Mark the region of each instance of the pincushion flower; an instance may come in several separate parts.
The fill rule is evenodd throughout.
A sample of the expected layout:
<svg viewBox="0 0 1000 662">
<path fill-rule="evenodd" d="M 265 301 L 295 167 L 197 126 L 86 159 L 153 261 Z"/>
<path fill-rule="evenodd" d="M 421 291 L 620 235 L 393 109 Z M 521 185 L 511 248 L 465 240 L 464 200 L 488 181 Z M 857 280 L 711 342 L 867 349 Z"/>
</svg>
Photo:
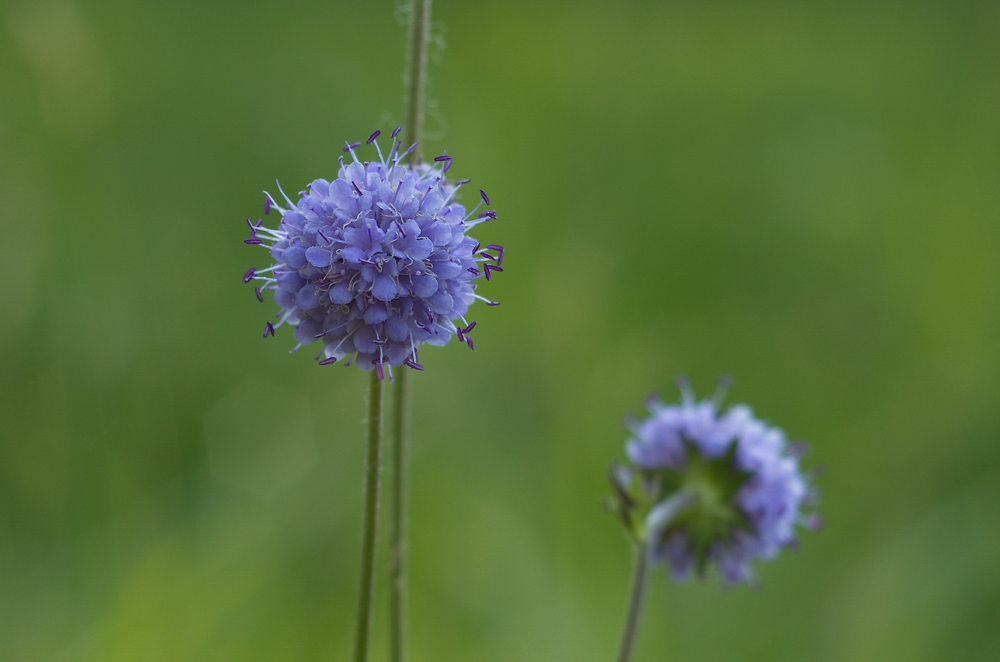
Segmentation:
<svg viewBox="0 0 1000 662">
<path fill-rule="evenodd" d="M 454 199 L 467 180 L 451 183 L 446 175 L 453 159 L 442 154 L 431 164 L 408 165 L 401 163 L 413 148 L 400 153 L 397 128 L 392 134 L 392 145 L 386 157 L 377 146 L 378 130 L 366 142 L 378 149 L 378 161 L 361 162 L 354 151 L 361 143 L 347 144 L 353 162 L 341 164 L 335 180 L 316 179 L 295 203 L 282 193 L 288 207 L 281 207 L 270 194 L 266 194 L 265 215 L 274 209 L 282 216 L 276 230 L 249 221 L 251 236 L 246 242 L 267 247 L 275 263 L 264 269 L 249 269 L 243 281 L 263 283 L 254 289 L 260 302 L 269 290 L 280 309 L 277 323 L 266 322 L 265 338 L 285 323 L 295 327 L 296 349 L 322 339 L 324 347 L 317 359 L 324 366 L 352 356 L 357 367 L 384 375 L 384 364 L 422 370 L 416 349 L 423 343 L 444 346 L 455 336 L 472 348 L 474 343 L 468 335 L 476 325 L 464 317 L 477 298 L 492 306 L 498 304 L 477 294 L 477 280 L 502 270 L 504 247 L 492 244 L 484 247 L 465 233 L 477 224 L 496 218 L 495 210 L 479 212 L 481 205 L 489 205 L 489 197 L 480 190 L 481 201 L 470 213 Z"/>
<path fill-rule="evenodd" d="M 753 579 L 752 561 L 773 558 L 782 548 L 795 545 L 797 525 L 814 526 L 819 523 L 816 514 L 807 515 L 804 509 L 814 502 L 814 491 L 798 462 L 801 445 L 789 445 L 782 431 L 756 418 L 749 407 L 741 404 L 720 412 L 719 398 L 697 402 L 685 384 L 682 404 L 667 404 L 655 399 L 648 402 L 649 417 L 632 425 L 632 436 L 625 445 L 631 467 L 616 468 L 612 475 L 620 513 L 634 534 L 650 538 L 652 560 L 666 563 L 674 579 L 684 579 L 695 569 L 702 575 L 708 565 L 715 564 L 726 583 L 737 583 Z M 652 522 L 658 517 L 657 508 L 672 498 L 670 520 L 661 525 Z M 636 529 L 643 502 L 648 506 L 644 529 Z"/>
</svg>

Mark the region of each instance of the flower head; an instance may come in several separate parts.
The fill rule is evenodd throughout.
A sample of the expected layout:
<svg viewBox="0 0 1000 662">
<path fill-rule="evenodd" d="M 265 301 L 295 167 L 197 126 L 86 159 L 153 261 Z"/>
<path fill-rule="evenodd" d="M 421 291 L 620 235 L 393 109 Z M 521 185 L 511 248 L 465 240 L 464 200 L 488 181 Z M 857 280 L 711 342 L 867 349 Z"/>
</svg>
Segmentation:
<svg viewBox="0 0 1000 662">
<path fill-rule="evenodd" d="M 490 199 L 480 190 L 481 202 L 470 212 L 454 201 L 458 190 L 470 180 L 450 182 L 446 176 L 453 159 L 447 155 L 437 156 L 432 164 L 409 165 L 401 163 L 414 147 L 400 153 L 397 128 L 392 134 L 392 146 L 384 157 L 377 143 L 378 130 L 366 141 L 378 150 L 378 161 L 361 162 L 354 151 L 361 143 L 347 144 L 353 162 L 341 165 L 334 181 L 316 179 L 293 202 L 281 191 L 288 208 L 281 207 L 270 194 L 266 194 L 265 215 L 274 209 L 282 216 L 276 230 L 249 221 L 251 236 L 244 243 L 266 246 L 275 263 L 263 270 L 249 269 L 243 281 L 263 283 L 254 290 L 261 303 L 269 290 L 280 308 L 277 324 L 266 323 L 265 338 L 286 322 L 295 327 L 296 348 L 322 339 L 324 347 L 317 359 L 323 366 L 350 356 L 361 370 L 376 370 L 383 377 L 385 364 L 395 367 L 405 365 L 421 371 L 416 352 L 420 344 L 445 345 L 455 336 L 472 348 L 473 341 L 468 335 L 476 324 L 464 319 L 469 307 L 477 298 L 492 306 L 498 304 L 476 294 L 476 280 L 502 270 L 503 246 L 482 246 L 465 232 L 478 224 L 496 218 L 496 211 L 478 211 Z"/>
<path fill-rule="evenodd" d="M 750 408 L 742 404 L 720 412 L 721 396 L 697 403 L 685 382 L 683 386 L 684 397 L 680 405 L 667 405 L 655 398 L 647 404 L 651 416 L 632 425 L 632 436 L 625 445 L 631 468 L 616 467 L 611 475 L 620 513 L 632 534 L 653 536 L 654 558 L 666 563 L 675 579 L 684 579 L 695 569 L 702 575 L 709 564 L 714 563 L 728 584 L 751 580 L 753 559 L 772 559 L 783 547 L 796 545 L 796 525 L 816 526 L 818 518 L 804 513 L 804 507 L 812 503 L 816 493 L 799 467 L 799 446 L 788 444 L 782 431 L 755 418 Z M 686 507 L 664 527 L 646 527 L 646 531 L 636 532 L 637 515 L 642 507 L 652 514 L 658 504 L 684 491 L 691 496 Z"/>
</svg>

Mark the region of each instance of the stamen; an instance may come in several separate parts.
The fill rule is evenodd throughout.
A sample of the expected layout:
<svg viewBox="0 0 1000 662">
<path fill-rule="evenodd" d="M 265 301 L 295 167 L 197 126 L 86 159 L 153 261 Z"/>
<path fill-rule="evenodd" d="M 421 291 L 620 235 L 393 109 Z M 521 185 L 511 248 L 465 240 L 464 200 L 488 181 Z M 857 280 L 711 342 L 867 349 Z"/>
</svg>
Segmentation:
<svg viewBox="0 0 1000 662">
<path fill-rule="evenodd" d="M 271 200 L 269 196 L 265 198 L 265 215 L 269 215 L 271 208 Z"/>
<path fill-rule="evenodd" d="M 330 365 L 336 363 L 338 359 L 335 357 L 330 357 L 319 361 L 319 365 Z"/>
<path fill-rule="evenodd" d="M 246 244 L 255 245 L 259 245 L 263 243 L 262 240 L 256 238 L 252 238 L 250 239 L 245 239 L 244 242 Z"/>
<path fill-rule="evenodd" d="M 294 209 L 295 205 L 283 190 L 278 180 L 276 180 L 276 184 L 280 192 L 288 204 L 290 209 Z"/>
<path fill-rule="evenodd" d="M 359 197 L 364 195 L 363 194 L 360 189 L 356 183 L 352 182 L 352 185 L 359 196 Z"/>
<path fill-rule="evenodd" d="M 467 336 L 466 341 L 466 342 L 470 350 L 474 350 L 474 344 L 472 339 L 468 337 Z"/>
<path fill-rule="evenodd" d="M 466 327 L 463 331 L 463 333 L 467 335 L 468 334 L 474 329 L 478 322 L 474 321 Z"/>
<path fill-rule="evenodd" d="M 498 252 L 497 262 L 498 266 L 502 264 L 504 252 L 504 247 L 501 245 L 494 244 L 490 244 L 485 247 Z"/>
<path fill-rule="evenodd" d="M 411 368 L 415 370 L 422 371 L 424 370 L 424 367 L 420 364 L 410 359 L 404 360 L 404 364 Z"/>
<path fill-rule="evenodd" d="M 487 281 L 491 280 L 490 279 L 490 275 L 491 271 L 503 272 L 503 268 L 501 267 L 490 264 L 484 264 L 484 271 Z"/>
<path fill-rule="evenodd" d="M 274 327 L 270 321 L 267 321 L 265 327 L 263 337 L 266 338 L 270 335 L 271 336 L 275 336 L 275 331 Z"/>
<path fill-rule="evenodd" d="M 685 406 L 690 406 L 694 404 L 695 400 L 695 396 L 689 381 L 686 376 L 681 375 L 677 375 L 674 380 L 675 383 L 680 390 L 682 395 L 682 401 Z"/>
<path fill-rule="evenodd" d="M 459 187 L 466 184 L 471 182 L 471 179 L 463 179 L 463 180 L 456 181 L 454 185 L 455 187 Z"/>
<path fill-rule="evenodd" d="M 383 365 L 381 361 L 377 360 L 378 361 L 373 361 L 377 373 L 380 380 L 384 380 L 385 376 Z"/>
<path fill-rule="evenodd" d="M 249 282 L 255 278 L 256 272 L 255 268 L 251 268 L 243 275 L 243 281 L 245 284 Z"/>
<path fill-rule="evenodd" d="M 734 383 L 734 378 L 727 375 L 719 376 L 716 390 L 711 399 L 713 406 L 717 409 L 721 408 L 726 396 Z"/>
<path fill-rule="evenodd" d="M 489 197 L 487 195 L 483 190 L 479 190 L 480 194 L 485 204 L 489 205 L 490 203 Z"/>
<path fill-rule="evenodd" d="M 362 142 L 356 142 L 352 143 L 346 143 L 346 146 L 343 151 L 345 152 L 349 152 L 353 150 L 355 148 L 360 146 Z"/>
<path fill-rule="evenodd" d="M 256 287 L 254 288 L 257 299 L 258 297 L 259 302 L 263 303 L 264 302 L 264 298 L 262 293 L 260 287 Z"/>
<path fill-rule="evenodd" d="M 398 135 L 401 132 L 402 128 L 401 126 L 397 126 L 392 132 L 391 134 L 391 138 L 395 139 Z"/>
<path fill-rule="evenodd" d="M 795 441 L 789 445 L 787 451 L 788 455 L 797 459 L 802 458 L 810 452 L 810 448 L 808 444 L 802 441 Z"/>
<path fill-rule="evenodd" d="M 411 145 L 406 151 L 401 154 L 395 159 L 396 163 L 397 163 L 407 156 L 417 147 L 419 143 L 417 142 Z"/>
<path fill-rule="evenodd" d="M 366 144 L 370 145 L 381 133 L 380 129 L 375 131 L 375 132 L 370 135 L 366 142 Z"/>
</svg>

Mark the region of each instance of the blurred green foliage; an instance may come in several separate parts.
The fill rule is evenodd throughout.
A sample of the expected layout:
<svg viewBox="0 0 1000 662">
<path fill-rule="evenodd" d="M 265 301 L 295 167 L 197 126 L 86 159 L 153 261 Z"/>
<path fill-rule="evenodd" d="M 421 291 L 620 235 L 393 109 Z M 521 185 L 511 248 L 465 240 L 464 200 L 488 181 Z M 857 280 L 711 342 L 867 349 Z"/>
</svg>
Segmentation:
<svg viewBox="0 0 1000 662">
<path fill-rule="evenodd" d="M 722 372 L 738 377 L 732 396 L 811 445 L 823 475 L 825 530 L 803 536 L 803 550 L 760 568 L 762 592 L 655 579 L 638 660 L 986 661 L 1000 659 L 1000 419 L 1000 5 L 983 2 L 441 2 L 435 5 L 436 35 L 448 44 L 431 69 L 428 151 L 455 155 L 454 174 L 488 190 L 501 214 L 476 236 L 507 245 L 506 272 L 484 290 L 501 308 L 476 308 L 476 350 L 428 349 L 414 384 L 412 660 L 607 660 L 613 657 L 625 605 L 631 555 L 615 520 L 600 509 L 607 465 L 622 455 L 622 420 L 654 388 L 672 397 L 671 376 L 685 372 L 704 394 Z M 6 0 L 0 13 L 0 659 L 18 662 L 340 660 L 348 656 L 359 552 L 365 376 L 352 369 L 318 368 L 307 351 L 289 357 L 290 333 L 260 339 L 267 314 L 239 276 L 262 255 L 241 242 L 276 177 L 292 192 L 333 171 L 343 142 L 393 127 L 400 117 L 404 33 L 395 3 Z"/>
</svg>

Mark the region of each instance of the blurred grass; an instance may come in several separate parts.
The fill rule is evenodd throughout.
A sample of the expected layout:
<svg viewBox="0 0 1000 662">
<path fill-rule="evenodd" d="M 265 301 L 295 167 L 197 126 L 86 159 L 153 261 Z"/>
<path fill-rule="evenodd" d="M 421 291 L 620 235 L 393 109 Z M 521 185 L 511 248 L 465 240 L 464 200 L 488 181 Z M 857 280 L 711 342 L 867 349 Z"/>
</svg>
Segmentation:
<svg viewBox="0 0 1000 662">
<path fill-rule="evenodd" d="M 610 660 L 623 614 L 630 559 L 625 541 L 600 506 L 607 463 L 621 456 L 622 416 L 681 371 L 706 393 L 721 372 L 738 376 L 733 396 L 813 447 L 812 461 L 823 464 L 825 530 L 804 537 L 802 550 L 761 568 L 762 592 L 656 580 L 638 660 L 993 660 L 1000 654 L 999 496 L 1000 252 L 1000 9 L 989 3 L 514 2 L 479 4 L 439 0 L 435 9 L 446 47 L 432 72 L 429 152 L 447 148 L 459 175 L 488 190 L 502 216 L 476 236 L 507 245 L 506 272 L 486 288 L 503 306 L 479 311 L 475 354 L 451 347 L 421 355 L 429 369 L 415 380 L 412 630 L 413 660 Z M 238 278 L 260 255 L 242 244 L 244 216 L 261 214 L 262 190 L 279 177 L 289 192 L 333 171 L 342 141 L 392 127 L 400 116 L 403 34 L 392 3 L 232 3 L 9 0 L 0 10 L 0 368 L 0 660 L 341 660 L 349 651 L 360 524 L 363 377 L 354 370 L 320 369 L 305 355 L 288 356 L 289 333 L 264 343 L 259 336 L 266 313 Z"/>
</svg>

